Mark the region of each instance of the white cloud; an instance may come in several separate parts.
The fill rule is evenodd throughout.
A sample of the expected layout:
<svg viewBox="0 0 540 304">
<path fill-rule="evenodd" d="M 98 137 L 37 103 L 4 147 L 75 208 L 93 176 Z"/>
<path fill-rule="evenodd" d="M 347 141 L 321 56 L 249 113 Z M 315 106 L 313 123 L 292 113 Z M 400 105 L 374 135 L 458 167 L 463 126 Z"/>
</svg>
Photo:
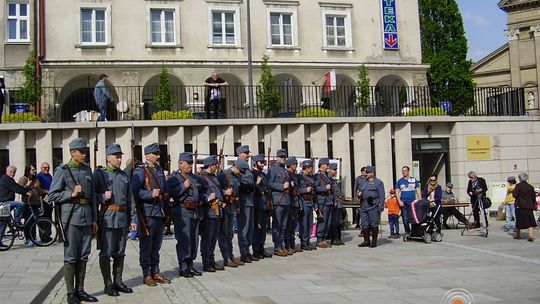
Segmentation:
<svg viewBox="0 0 540 304">
<path fill-rule="evenodd" d="M 476 26 L 485 27 L 491 25 L 491 21 L 487 18 L 484 16 L 475 14 L 472 12 L 467 10 L 462 13 L 464 20 L 473 24 Z"/>
</svg>

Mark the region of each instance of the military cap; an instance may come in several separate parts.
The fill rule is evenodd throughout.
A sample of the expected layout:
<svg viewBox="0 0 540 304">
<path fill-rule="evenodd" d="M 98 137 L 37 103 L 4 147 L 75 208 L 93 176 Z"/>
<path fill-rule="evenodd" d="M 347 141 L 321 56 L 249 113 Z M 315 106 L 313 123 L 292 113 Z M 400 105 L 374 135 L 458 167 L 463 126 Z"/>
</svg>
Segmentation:
<svg viewBox="0 0 540 304">
<path fill-rule="evenodd" d="M 263 154 L 259 154 L 252 157 L 253 162 L 266 162 L 265 156 Z"/>
<path fill-rule="evenodd" d="M 448 182 L 446 185 L 446 187 L 451 188 L 455 187 L 454 186 L 451 182 Z"/>
<path fill-rule="evenodd" d="M 516 180 L 515 176 L 510 176 L 507 178 L 507 182 L 515 182 Z"/>
<path fill-rule="evenodd" d="M 296 158 L 295 157 L 291 157 L 289 158 L 285 161 L 285 165 L 287 166 L 291 166 L 295 164 L 298 164 L 298 162 Z"/>
<path fill-rule="evenodd" d="M 82 138 L 76 138 L 69 143 L 69 149 L 83 150 L 87 150 L 89 149 L 86 144 L 86 141 Z"/>
<path fill-rule="evenodd" d="M 212 155 L 203 159 L 203 165 L 204 167 L 208 167 L 215 164 L 218 164 L 218 161 L 217 156 L 213 155 Z"/>
<path fill-rule="evenodd" d="M 336 170 L 337 170 L 338 166 L 337 163 L 330 163 L 329 167 L 331 168 L 329 169 Z"/>
<path fill-rule="evenodd" d="M 236 152 L 239 156 L 242 153 L 248 153 L 250 152 L 249 147 L 248 145 L 244 145 L 242 146 L 238 146 L 240 147 L 236 148 Z"/>
<path fill-rule="evenodd" d="M 244 172 L 249 169 L 249 165 L 246 160 L 241 159 L 237 159 L 234 164 L 241 172 Z"/>
<path fill-rule="evenodd" d="M 120 154 L 124 154 L 121 149 L 121 146 L 119 144 L 115 143 L 112 144 L 106 148 L 106 155 Z"/>
<path fill-rule="evenodd" d="M 321 158 L 320 160 L 319 158 L 319 163 L 317 164 L 322 165 L 324 164 L 329 165 L 329 159 L 327 158 Z"/>
<path fill-rule="evenodd" d="M 157 143 L 152 143 L 144 148 L 144 154 L 160 154 L 161 152 L 159 147 Z"/>
<path fill-rule="evenodd" d="M 375 173 L 376 171 L 376 167 L 374 166 L 367 166 L 366 168 L 366 172 L 369 173 Z"/>
<path fill-rule="evenodd" d="M 190 152 L 183 152 L 179 154 L 179 161 L 183 161 L 193 163 L 193 154 Z"/>
<path fill-rule="evenodd" d="M 313 165 L 313 161 L 311 160 L 304 160 L 302 163 L 302 167 L 312 167 Z"/>
<path fill-rule="evenodd" d="M 287 150 L 283 149 L 278 149 L 280 150 L 277 150 L 276 156 L 279 157 L 288 157 L 288 155 Z"/>
</svg>

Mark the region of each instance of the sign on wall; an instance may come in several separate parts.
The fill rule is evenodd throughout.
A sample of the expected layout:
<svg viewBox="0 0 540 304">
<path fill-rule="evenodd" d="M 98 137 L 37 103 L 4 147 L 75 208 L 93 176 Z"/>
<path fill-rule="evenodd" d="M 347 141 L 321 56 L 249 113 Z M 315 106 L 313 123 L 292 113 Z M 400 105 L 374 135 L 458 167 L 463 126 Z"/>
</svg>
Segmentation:
<svg viewBox="0 0 540 304">
<path fill-rule="evenodd" d="M 397 22 L 396 4 L 396 0 L 382 0 L 382 15 L 383 35 L 383 39 L 384 49 L 392 49 L 396 50 L 399 49 L 398 27 Z"/>
<path fill-rule="evenodd" d="M 467 136 L 466 138 L 467 160 L 491 160 L 491 136 Z"/>
</svg>

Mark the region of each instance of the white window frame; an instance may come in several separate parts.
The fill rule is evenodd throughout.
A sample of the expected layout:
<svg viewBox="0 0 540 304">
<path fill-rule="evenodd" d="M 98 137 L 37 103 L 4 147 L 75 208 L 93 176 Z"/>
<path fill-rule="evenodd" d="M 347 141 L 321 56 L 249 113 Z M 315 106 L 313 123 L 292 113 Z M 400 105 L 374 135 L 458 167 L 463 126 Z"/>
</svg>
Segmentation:
<svg viewBox="0 0 540 304">
<path fill-rule="evenodd" d="M 297 12 L 297 8 L 292 8 L 288 9 L 284 8 L 279 9 L 275 8 L 267 8 L 267 38 L 268 48 L 298 48 L 298 31 Z M 282 14 L 280 15 L 286 14 L 291 15 L 291 23 L 292 45 L 286 45 L 282 43 L 280 44 L 272 44 L 271 18 L 271 14 Z M 281 34 L 280 40 L 283 40 L 282 32 Z M 280 32 L 282 31 L 282 27 L 280 27 Z"/>
<path fill-rule="evenodd" d="M 6 42 L 30 42 L 30 16 L 31 12 L 30 3 L 26 1 L 7 1 L 5 7 L 5 32 Z M 16 20 L 16 38 L 13 39 L 9 37 L 10 32 L 9 31 L 9 20 Z M 26 39 L 21 39 L 20 21 L 24 20 L 27 24 L 26 33 Z M 12 17 L 9 16 L 9 4 L 16 4 L 16 16 Z M 20 6 L 23 4 L 27 6 L 27 16 L 20 16 Z"/>
<path fill-rule="evenodd" d="M 77 28 L 76 26 L 78 41 L 80 46 L 107 46 L 111 44 L 111 5 L 88 4 L 84 3 L 86 4 L 80 6 L 76 15 L 77 21 Z M 105 42 L 95 42 L 95 34 L 96 36 L 95 27 L 95 18 L 92 23 L 92 28 L 93 42 L 83 42 L 82 31 L 82 10 L 93 10 L 93 16 L 96 10 L 105 10 Z"/>
<path fill-rule="evenodd" d="M 350 50 L 353 48 L 352 39 L 352 29 L 351 25 L 352 19 L 350 10 L 328 10 L 324 9 L 322 12 L 322 22 L 323 30 L 322 28 L 323 38 L 323 49 L 336 50 Z M 345 22 L 345 46 L 340 46 L 336 45 L 332 46 L 327 44 L 327 30 L 326 32 L 327 27 L 326 18 L 328 17 L 343 17 Z"/>
<path fill-rule="evenodd" d="M 154 4 L 150 5 L 147 5 L 147 46 L 165 46 L 163 47 L 172 46 L 180 46 L 181 42 L 180 29 L 180 10 L 179 6 L 163 5 Z M 154 10 L 169 11 L 173 11 L 174 35 L 173 33 L 174 41 L 172 42 L 152 42 L 152 24 L 151 12 Z M 161 24 L 162 28 L 161 36 L 163 40 L 165 35 L 164 27 L 164 23 L 162 20 Z"/>
<path fill-rule="evenodd" d="M 239 6 L 235 5 L 236 6 L 212 6 L 208 8 L 208 27 L 209 31 L 208 35 L 208 43 L 209 47 L 240 47 L 241 45 L 240 15 L 240 11 Z M 234 23 L 234 28 L 235 42 L 232 44 L 227 44 L 225 35 L 223 38 L 224 43 L 220 44 L 214 44 L 213 37 L 213 12 L 229 13 L 233 13 Z M 223 31 L 225 28 L 223 26 Z"/>
</svg>

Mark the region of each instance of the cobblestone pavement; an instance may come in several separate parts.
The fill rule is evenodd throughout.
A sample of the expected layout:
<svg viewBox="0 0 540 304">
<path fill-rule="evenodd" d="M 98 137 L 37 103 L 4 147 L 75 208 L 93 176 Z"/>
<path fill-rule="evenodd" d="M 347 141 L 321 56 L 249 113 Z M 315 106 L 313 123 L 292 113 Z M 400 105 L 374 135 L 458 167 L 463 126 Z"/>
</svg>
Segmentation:
<svg viewBox="0 0 540 304">
<path fill-rule="evenodd" d="M 539 285 L 540 281 L 540 241 L 513 240 L 510 235 L 501 230 L 502 223 L 493 221 L 488 239 L 480 237 L 477 230 L 467 231 L 462 237 L 459 230 L 445 230 L 444 240 L 440 243 L 425 244 L 421 241 L 406 243 L 401 240 L 388 239 L 386 230 L 376 249 L 358 248 L 358 230 L 349 230 L 343 234 L 347 245 L 297 254 L 285 258 L 275 257 L 243 266 L 190 279 L 178 278 L 174 237 L 166 237 L 161 253 L 161 267 L 167 277 L 172 278 L 172 284 L 149 287 L 142 284 L 141 272 L 138 265 L 137 242 L 129 241 L 124 279 L 127 285 L 134 288 L 135 293 L 114 298 L 105 296 L 95 250 L 89 262 L 86 290 L 99 298 L 100 303 L 331 303 L 441 303 L 444 293 L 455 288 L 465 288 L 472 294 L 475 303 L 540 303 Z M 58 245 L 50 248 L 15 248 L 7 252 L 0 252 L 2 271 L 0 278 L 0 291 L 7 303 L 29 303 L 59 270 L 62 259 L 62 246 Z M 51 287 L 48 297 L 40 299 L 45 303 L 65 303 L 65 289 L 63 281 Z M 195 265 L 199 270 L 202 266 L 199 257 Z"/>
</svg>

